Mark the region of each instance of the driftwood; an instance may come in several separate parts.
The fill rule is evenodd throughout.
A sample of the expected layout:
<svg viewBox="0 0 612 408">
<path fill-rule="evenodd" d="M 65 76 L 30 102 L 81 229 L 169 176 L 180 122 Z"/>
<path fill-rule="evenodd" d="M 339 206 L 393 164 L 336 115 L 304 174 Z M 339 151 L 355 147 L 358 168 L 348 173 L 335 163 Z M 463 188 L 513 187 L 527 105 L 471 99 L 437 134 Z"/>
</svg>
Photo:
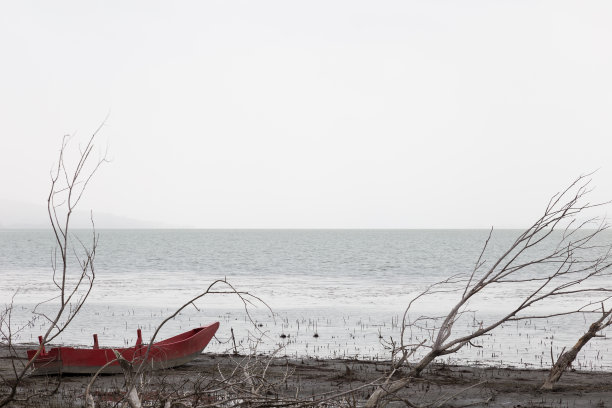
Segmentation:
<svg viewBox="0 0 612 408">
<path fill-rule="evenodd" d="M 591 324 L 589 328 L 571 349 L 562 353 L 553 365 L 545 382 L 541 387 L 541 390 L 552 390 L 554 386 L 558 381 L 566 370 L 570 367 L 580 351 L 592 338 L 599 337 L 598 333 L 612 324 L 612 309 L 606 311 L 602 304 L 602 316 L 595 322 Z"/>
<path fill-rule="evenodd" d="M 126 382 L 126 399 L 129 404 L 131 408 L 142 408 L 142 404 L 138 395 L 137 388 L 136 380 L 137 376 L 134 371 L 132 362 L 126 360 L 117 350 L 113 350 L 117 360 L 119 363 L 124 375 Z"/>
</svg>

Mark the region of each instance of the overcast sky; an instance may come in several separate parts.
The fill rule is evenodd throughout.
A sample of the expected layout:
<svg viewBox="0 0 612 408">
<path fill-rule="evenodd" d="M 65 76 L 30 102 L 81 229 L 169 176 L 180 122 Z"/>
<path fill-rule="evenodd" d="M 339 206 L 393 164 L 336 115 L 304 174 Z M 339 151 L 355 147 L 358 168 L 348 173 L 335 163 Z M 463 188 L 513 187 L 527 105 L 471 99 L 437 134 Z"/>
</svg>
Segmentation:
<svg viewBox="0 0 612 408">
<path fill-rule="evenodd" d="M 75 134 L 75 141 L 83 140 L 109 115 L 98 141 L 112 159 L 94 179 L 81 209 L 184 227 L 217 228 L 444 228 L 523 227 L 539 215 L 549 196 L 580 174 L 596 169 L 594 199 L 612 197 L 612 2 L 606 1 L 300 1 L 5 1 L 0 3 L 0 150 L 1 198 L 32 204 L 45 204 L 50 172 L 63 134 Z"/>
</svg>

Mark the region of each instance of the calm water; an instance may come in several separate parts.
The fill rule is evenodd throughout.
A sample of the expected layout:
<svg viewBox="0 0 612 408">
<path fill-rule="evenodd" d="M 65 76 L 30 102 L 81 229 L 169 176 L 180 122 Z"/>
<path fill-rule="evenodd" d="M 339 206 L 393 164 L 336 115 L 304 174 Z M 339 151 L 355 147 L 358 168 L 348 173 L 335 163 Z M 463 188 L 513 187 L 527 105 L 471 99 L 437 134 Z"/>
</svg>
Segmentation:
<svg viewBox="0 0 612 408">
<path fill-rule="evenodd" d="M 284 345 L 281 353 L 296 356 L 304 355 L 379 358 L 389 358 L 383 342 L 399 334 L 397 322 L 410 299 L 430 284 L 454 274 L 471 272 L 489 232 L 484 230 L 101 230 L 96 260 L 96 280 L 91 296 L 79 316 L 56 342 L 71 344 L 89 344 L 92 332 L 98 333 L 102 344 L 114 346 L 133 343 L 136 328 L 142 327 L 145 337 L 151 335 L 155 327 L 178 306 L 204 290 L 216 279 L 225 279 L 237 289 L 260 297 L 272 310 L 257 302 L 247 308 L 236 295 L 210 295 L 200 300 L 162 330 L 161 337 L 216 320 L 222 323 L 216 341 L 209 346 L 210 351 L 223 351 L 229 349 L 230 329 L 234 329 L 239 346 L 246 352 L 256 336 L 263 339 L 257 351 L 270 351 Z M 27 230 L 0 230 L 0 301 L 7 304 L 16 290 L 14 320 L 16 326 L 30 319 L 33 305 L 56 295 L 52 280 L 53 241 L 49 231 Z M 506 325 L 480 341 L 481 348 L 469 348 L 452 357 L 453 361 L 540 367 L 549 365 L 551 347 L 557 354 L 563 347 L 571 346 L 590 323 L 591 317 L 579 316 L 553 320 L 529 320 Z M 527 287 L 517 285 L 488 292 L 470 304 L 469 311 L 457 327 L 458 334 L 494 317 L 518 302 Z M 580 358 L 581 368 L 612 369 L 609 341 L 605 338 L 593 341 Z M 443 314 L 461 293 L 455 291 L 431 296 L 415 305 L 413 318 L 426 314 L 434 316 Z M 504 229 L 495 233 L 487 256 L 491 259 L 509 245 L 519 232 Z M 543 304 L 540 309 L 556 313 L 588 299 L 575 297 Z M 19 333 L 19 341 L 31 342 L 44 328 L 44 321 L 40 318 Z M 86 244 L 90 236 L 81 230 L 78 235 Z M 427 336 L 428 327 L 413 336 Z M 54 307 L 51 301 L 42 311 L 51 311 Z M 257 329 L 249 320 L 249 315 L 258 324 Z"/>
</svg>

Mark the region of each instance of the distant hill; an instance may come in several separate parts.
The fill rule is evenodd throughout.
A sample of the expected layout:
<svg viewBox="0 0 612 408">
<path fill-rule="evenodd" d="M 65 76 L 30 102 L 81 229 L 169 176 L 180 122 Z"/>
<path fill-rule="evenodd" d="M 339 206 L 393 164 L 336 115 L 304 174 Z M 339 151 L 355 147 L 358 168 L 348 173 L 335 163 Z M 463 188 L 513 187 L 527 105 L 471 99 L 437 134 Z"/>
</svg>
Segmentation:
<svg viewBox="0 0 612 408">
<path fill-rule="evenodd" d="M 46 206 L 9 200 L 0 199 L 0 229 L 40 229 L 49 228 L 50 224 Z M 135 229 L 158 228 L 168 228 L 169 226 L 160 223 L 138 220 L 106 213 L 102 213 L 94 212 L 94 218 L 96 229 Z M 77 211 L 73 214 L 71 222 L 72 228 L 91 228 L 90 214 L 83 211 Z"/>
</svg>

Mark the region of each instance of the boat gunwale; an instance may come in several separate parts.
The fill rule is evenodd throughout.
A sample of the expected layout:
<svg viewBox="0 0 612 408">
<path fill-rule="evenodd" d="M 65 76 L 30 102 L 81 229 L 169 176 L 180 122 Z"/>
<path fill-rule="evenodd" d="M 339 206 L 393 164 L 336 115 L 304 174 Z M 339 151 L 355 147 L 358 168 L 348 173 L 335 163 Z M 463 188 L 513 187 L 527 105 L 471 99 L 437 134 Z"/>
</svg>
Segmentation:
<svg viewBox="0 0 612 408">
<path fill-rule="evenodd" d="M 142 343 L 142 344 L 126 347 L 104 347 L 92 348 L 88 346 L 59 346 L 50 348 L 44 353 L 41 352 L 37 358 L 43 357 L 49 355 L 54 350 L 71 350 L 88 351 L 111 350 L 115 350 L 120 352 L 123 350 L 130 350 L 139 349 L 144 347 L 148 347 L 149 343 Z M 219 322 L 206 326 L 198 327 L 171 337 L 152 344 L 151 348 L 161 345 L 165 345 L 165 346 L 177 344 L 186 341 L 195 337 L 206 329 L 218 323 Z M 191 334 L 183 339 L 175 340 L 173 339 L 189 334 Z M 26 350 L 29 352 L 34 352 L 38 349 Z"/>
<path fill-rule="evenodd" d="M 140 343 L 130 347 L 119 348 L 105 347 L 91 348 L 64 346 L 54 347 L 49 349 L 44 353 L 40 353 L 36 358 L 33 365 L 34 373 L 39 368 L 44 370 L 44 366 L 58 362 L 64 366 L 63 354 L 67 352 L 90 356 L 89 358 L 102 353 L 106 356 L 109 351 L 115 350 L 122 354 L 128 354 L 135 361 L 142 359 L 145 349 L 150 348 L 152 354 L 148 356 L 147 360 L 154 364 L 160 364 L 164 365 L 164 361 L 182 361 L 186 359 L 191 359 L 200 354 L 214 336 L 219 327 L 219 322 L 215 322 L 210 325 L 194 328 L 159 342 L 154 342 L 152 345 Z M 159 358 L 159 352 L 164 353 L 165 350 L 178 349 L 182 343 L 186 343 L 201 336 L 205 336 L 210 330 L 214 331 L 204 345 L 196 344 L 198 350 L 180 350 L 185 354 L 168 360 Z M 37 349 L 32 350 L 27 350 L 28 359 L 36 353 Z M 75 366 L 68 363 L 64 367 L 71 367 L 72 370 L 80 365 Z M 96 367 L 98 365 L 86 365 L 81 367 Z M 115 362 L 108 367 L 119 364 Z M 82 372 L 88 372 L 86 368 Z M 172 367 L 175 364 L 170 363 Z"/>
</svg>

